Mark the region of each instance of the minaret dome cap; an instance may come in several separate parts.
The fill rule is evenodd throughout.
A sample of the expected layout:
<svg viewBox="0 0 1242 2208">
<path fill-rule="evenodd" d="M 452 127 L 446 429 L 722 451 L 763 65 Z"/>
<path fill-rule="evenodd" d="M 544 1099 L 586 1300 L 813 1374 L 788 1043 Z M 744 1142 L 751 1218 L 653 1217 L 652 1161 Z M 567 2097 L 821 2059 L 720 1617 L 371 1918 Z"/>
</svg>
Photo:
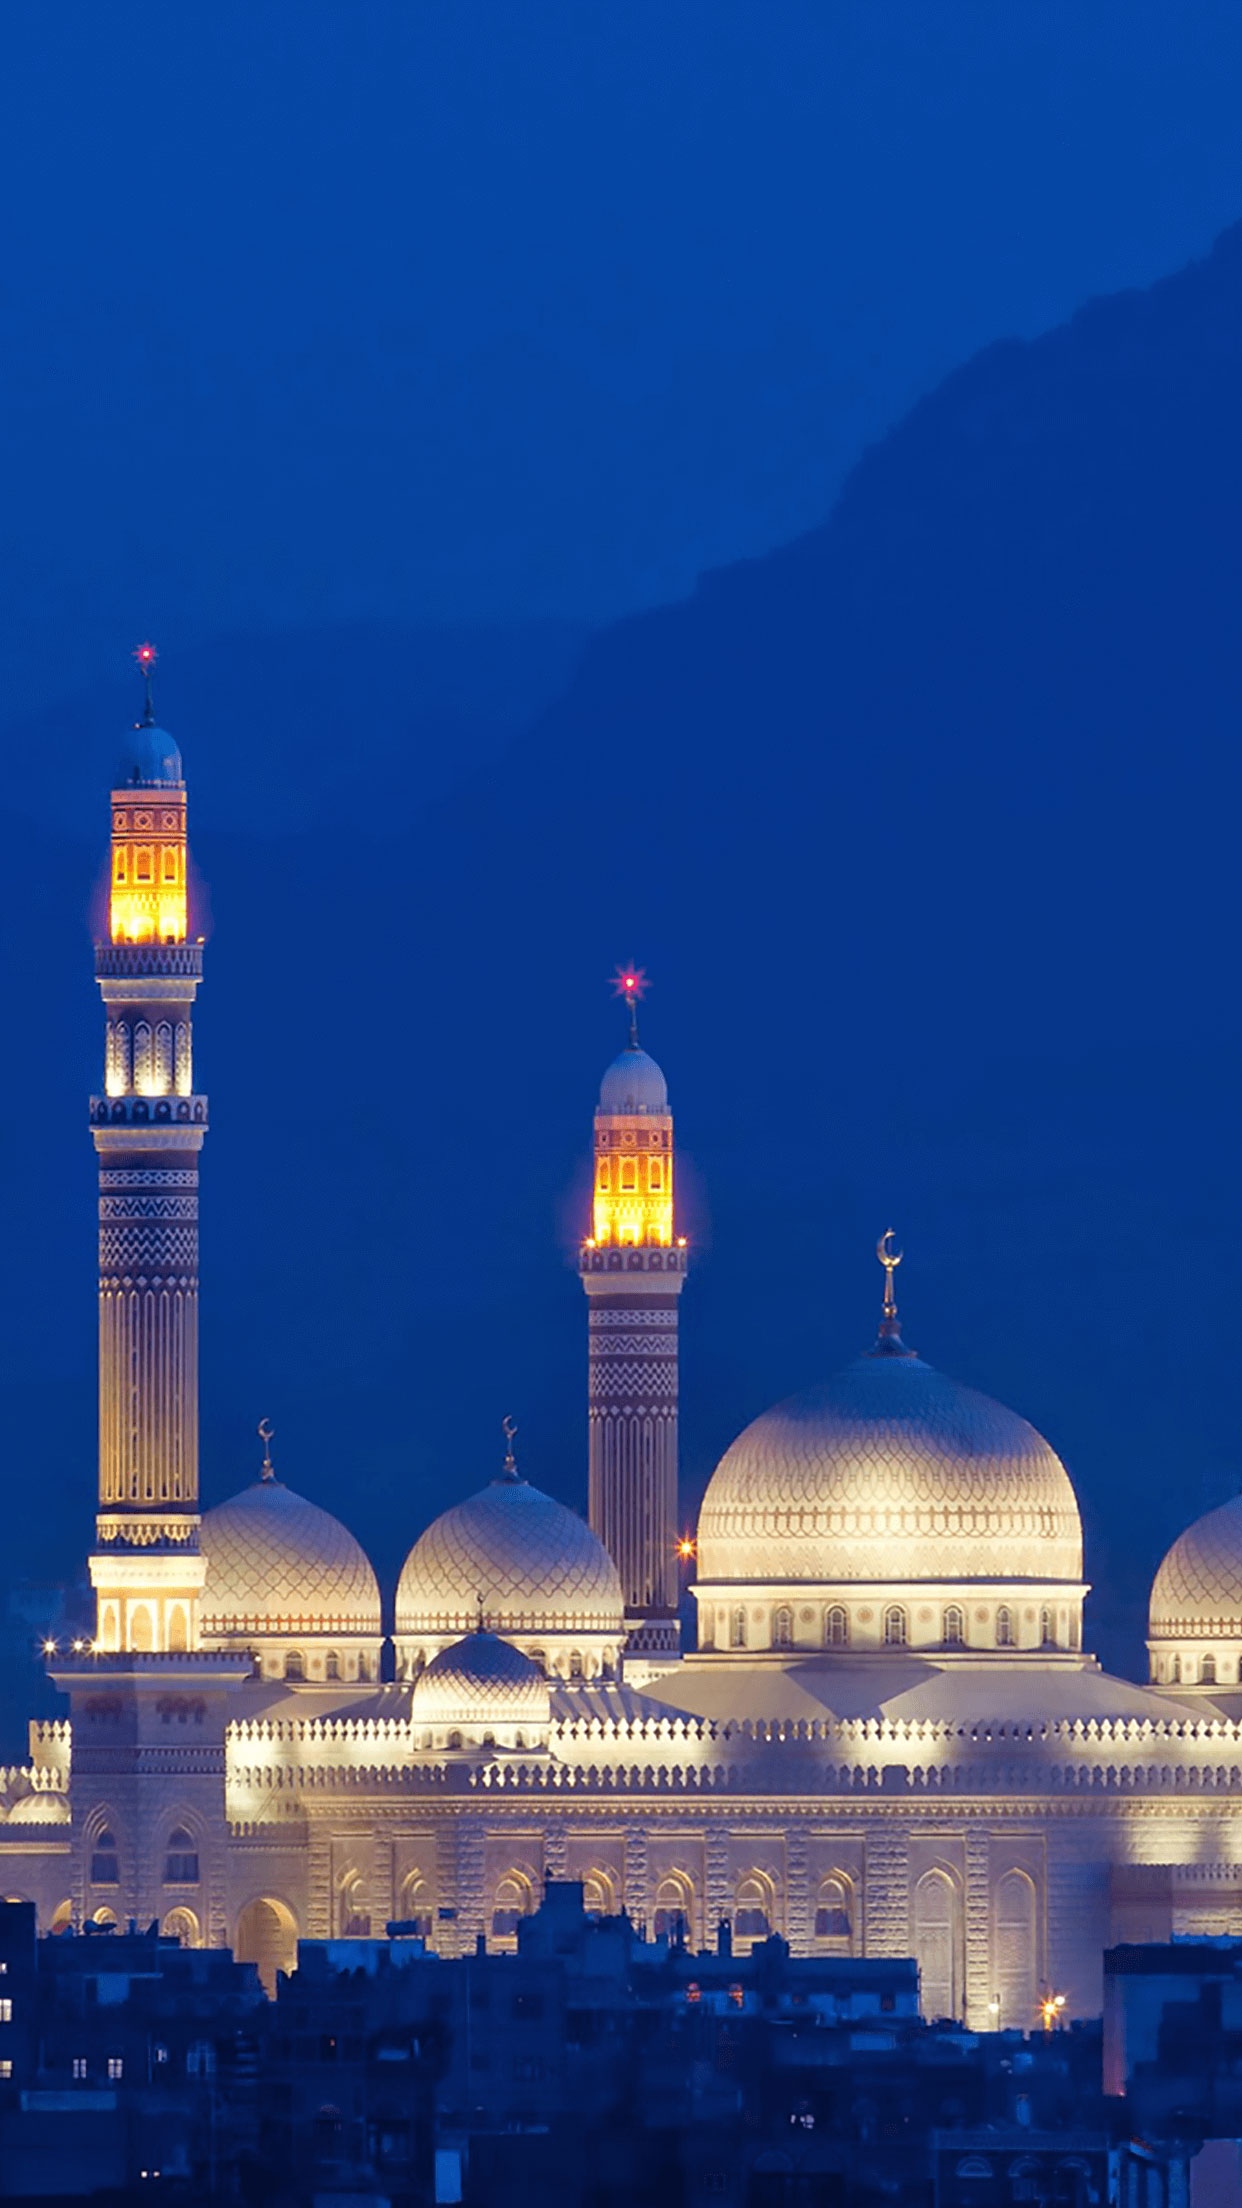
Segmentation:
<svg viewBox="0 0 1242 2208">
<path fill-rule="evenodd" d="M 620 1116 L 647 1114 L 666 1114 L 668 1110 L 667 1084 L 661 1068 L 649 1054 L 636 1045 L 628 1045 L 606 1070 L 601 1085 L 598 1109 L 603 1115 Z"/>
<path fill-rule="evenodd" d="M 118 763 L 115 787 L 182 787 L 184 782 L 182 758 L 178 746 L 170 734 L 158 726 L 144 722 L 135 725 L 126 735 Z"/>
</svg>

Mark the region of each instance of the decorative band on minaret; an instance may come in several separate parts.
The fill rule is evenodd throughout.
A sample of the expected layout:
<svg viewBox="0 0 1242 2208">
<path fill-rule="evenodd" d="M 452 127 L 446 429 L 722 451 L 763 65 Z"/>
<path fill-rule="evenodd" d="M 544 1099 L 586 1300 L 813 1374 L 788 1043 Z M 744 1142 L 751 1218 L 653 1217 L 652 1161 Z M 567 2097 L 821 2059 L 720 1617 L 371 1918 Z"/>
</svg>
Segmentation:
<svg viewBox="0 0 1242 2208">
<path fill-rule="evenodd" d="M 673 1126 L 664 1075 L 638 1042 L 636 1008 L 647 984 L 642 969 L 618 969 L 614 987 L 630 1008 L 630 1041 L 605 1074 L 595 1115 L 593 1232 L 581 1248 L 580 1273 L 589 1301 L 589 1520 L 617 1566 L 624 1593 L 630 1655 L 668 1658 L 678 1655 L 678 1302 L 688 1264 L 685 1239 L 675 1235 Z"/>
<path fill-rule="evenodd" d="M 106 1013 L 104 1093 L 91 1099 L 91 1126 L 99 1163 L 99 1510 L 91 1573 L 97 1599 L 97 1650 L 176 1651 L 198 1646 L 198 1599 L 205 1571 L 198 1548 L 198 1158 L 207 1124 L 207 1102 L 193 1085 L 192 1010 L 202 970 L 202 942 L 189 940 L 185 782 L 178 747 L 155 722 L 150 689 L 155 650 L 144 645 L 135 656 L 146 679 L 146 708 L 128 740 L 113 798 L 108 939 L 97 944 L 95 970 Z"/>
</svg>

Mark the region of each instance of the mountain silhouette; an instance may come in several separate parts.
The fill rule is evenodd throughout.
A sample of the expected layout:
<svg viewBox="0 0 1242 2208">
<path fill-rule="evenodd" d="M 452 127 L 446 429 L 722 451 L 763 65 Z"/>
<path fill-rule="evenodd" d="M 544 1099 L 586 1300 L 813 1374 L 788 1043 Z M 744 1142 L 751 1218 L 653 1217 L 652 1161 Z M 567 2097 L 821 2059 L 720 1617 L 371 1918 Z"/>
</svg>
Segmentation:
<svg viewBox="0 0 1242 2208">
<path fill-rule="evenodd" d="M 389 1581 L 426 1518 L 494 1473 L 509 1411 L 527 1475 L 580 1505 L 585 1496 L 585 1313 L 572 1262 L 584 1221 L 594 1089 L 624 1030 L 603 984 L 616 961 L 637 957 L 654 976 L 642 1035 L 669 1075 L 693 1268 L 682 1304 L 684 1488 L 688 1516 L 720 1451 L 748 1417 L 866 1347 L 880 1306 L 876 1235 L 897 1228 L 906 1334 L 930 1360 L 1032 1417 L 1070 1464 L 1087 1522 L 1088 1640 L 1112 1665 L 1138 1665 L 1149 1580 L 1167 1540 L 1239 1481 L 1238 1096 L 1239 522 L 1242 505 L 1242 226 L 1202 261 L 1147 291 L 1097 301 L 1039 341 L 995 345 L 954 374 L 860 462 L 826 525 L 775 555 L 706 576 L 692 600 L 615 625 L 589 643 L 564 691 L 519 737 L 470 752 L 409 811 L 391 800 L 389 739 L 357 711 L 302 694 L 295 744 L 277 698 L 266 711 L 317 800 L 279 834 L 247 832 L 246 792 L 214 800 L 194 841 L 212 917 L 197 1053 L 214 1120 L 203 1163 L 204 1492 L 216 1500 L 252 1474 L 257 1417 L 274 1418 L 281 1476 L 346 1517 Z M 91 1502 L 91 1162 L 81 1098 L 95 1077 L 98 1029 L 81 924 L 105 837 L 86 843 L 75 760 L 70 847 L 53 822 L 10 821 L 0 965 L 25 1005 L 4 1113 L 11 1376 L 0 1398 L 0 1435 L 13 1468 L 10 1554 L 70 1570 L 88 1537 Z M 53 1541 L 37 1493 L 23 1468 L 38 1464 L 62 1492 Z M 170 709 L 192 782 L 209 771 Z"/>
</svg>

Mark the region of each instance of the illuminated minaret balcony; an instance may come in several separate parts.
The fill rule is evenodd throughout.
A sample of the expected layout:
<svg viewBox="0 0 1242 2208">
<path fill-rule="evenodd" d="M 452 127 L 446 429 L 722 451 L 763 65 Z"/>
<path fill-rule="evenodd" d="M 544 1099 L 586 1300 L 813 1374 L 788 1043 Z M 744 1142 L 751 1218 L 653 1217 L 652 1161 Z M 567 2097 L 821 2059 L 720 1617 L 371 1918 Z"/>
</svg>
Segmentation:
<svg viewBox="0 0 1242 2208">
<path fill-rule="evenodd" d="M 579 1270 L 589 1301 L 589 1512 L 591 1528 L 612 1555 L 622 1581 L 627 1625 L 627 1662 L 667 1663 L 678 1655 L 678 1301 L 688 1262 L 685 1239 L 675 1232 L 673 1123 L 663 1072 L 638 1043 L 636 1007 L 646 984 L 641 970 L 619 970 L 615 986 L 630 1008 L 630 1040 L 604 1075 L 594 1121 L 594 1188 L 591 1235 L 582 1244 Z"/>
<path fill-rule="evenodd" d="M 152 648 L 135 654 L 146 680 L 146 709 L 128 738 L 113 792 L 109 937 L 96 945 L 96 975 L 106 1014 L 103 1093 L 91 1099 L 91 1129 L 99 1162 L 99 1510 L 91 1573 L 97 1596 L 96 1648 L 101 1652 L 173 1653 L 198 1646 L 198 1598 L 205 1572 L 198 1550 L 198 1154 L 206 1131 L 207 1101 L 193 1089 L 192 1012 L 202 971 L 202 944 L 188 939 L 185 783 L 177 745 L 156 724 L 151 702 Z"/>
</svg>

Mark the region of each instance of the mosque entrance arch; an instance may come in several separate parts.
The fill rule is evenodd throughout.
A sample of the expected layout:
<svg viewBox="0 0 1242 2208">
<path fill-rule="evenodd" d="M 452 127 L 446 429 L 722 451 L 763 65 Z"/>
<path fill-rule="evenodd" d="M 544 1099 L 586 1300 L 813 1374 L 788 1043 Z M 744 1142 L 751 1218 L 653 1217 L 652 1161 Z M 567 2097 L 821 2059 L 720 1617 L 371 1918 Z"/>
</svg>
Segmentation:
<svg viewBox="0 0 1242 2208">
<path fill-rule="evenodd" d="M 1032 1880 L 1023 1870 L 1013 1868 L 1000 1879 L 995 1891 L 992 1916 L 993 1997 L 999 2004 L 999 2028 L 1027 2031 L 1033 2029 L 1038 1993 L 1036 1891 Z"/>
<path fill-rule="evenodd" d="M 274 1896 L 255 1897 L 245 1905 L 238 1918 L 234 1950 L 237 1960 L 255 1964 L 266 1991 L 274 1996 L 278 1971 L 291 1973 L 296 1966 L 297 1923 L 292 1911 Z"/>
<path fill-rule="evenodd" d="M 914 1897 L 914 1944 L 919 1973 L 921 2011 L 926 2020 L 961 2017 L 964 1967 L 960 1889 L 951 1873 L 938 1867 L 925 1872 L 916 1885 Z"/>
</svg>

